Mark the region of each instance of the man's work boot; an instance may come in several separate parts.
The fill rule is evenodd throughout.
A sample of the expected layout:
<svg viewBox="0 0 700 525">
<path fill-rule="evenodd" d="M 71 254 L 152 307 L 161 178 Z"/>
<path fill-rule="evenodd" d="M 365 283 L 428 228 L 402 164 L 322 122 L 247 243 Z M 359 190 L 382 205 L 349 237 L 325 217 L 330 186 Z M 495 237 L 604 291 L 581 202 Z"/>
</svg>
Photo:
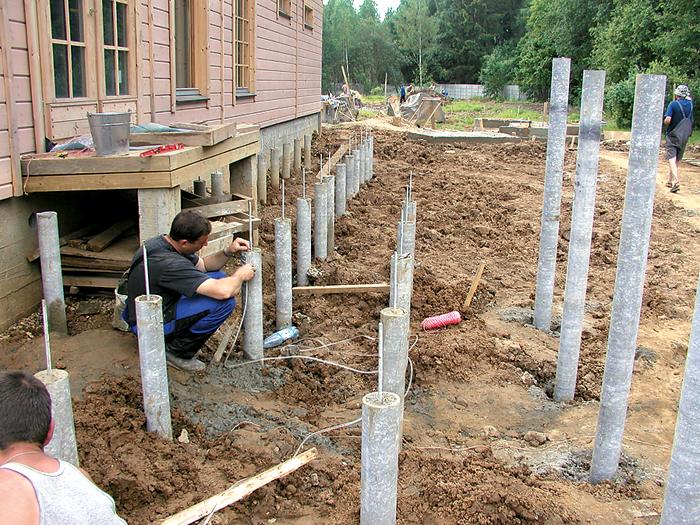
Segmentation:
<svg viewBox="0 0 700 525">
<path fill-rule="evenodd" d="M 206 365 L 202 362 L 195 358 L 187 359 L 180 358 L 176 356 L 170 352 L 166 351 L 165 354 L 167 363 L 176 368 L 183 371 L 194 372 L 202 372 L 206 369 Z"/>
</svg>

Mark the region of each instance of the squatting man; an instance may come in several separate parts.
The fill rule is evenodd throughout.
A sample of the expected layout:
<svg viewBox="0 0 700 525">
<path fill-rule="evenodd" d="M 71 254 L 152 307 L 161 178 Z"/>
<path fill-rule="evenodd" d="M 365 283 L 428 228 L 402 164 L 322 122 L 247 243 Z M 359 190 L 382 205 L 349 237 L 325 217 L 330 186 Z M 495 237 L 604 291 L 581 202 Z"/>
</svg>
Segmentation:
<svg viewBox="0 0 700 525">
<path fill-rule="evenodd" d="M 43 383 L 32 375 L 19 371 L 2 371 L 0 375 L 0 523 L 18 525 L 127 525 L 116 513 L 114 499 L 95 485 L 85 471 L 66 462 L 54 458 L 44 453 L 43 449 L 50 441 L 54 432 L 50 395 Z"/>
<path fill-rule="evenodd" d="M 212 229 L 211 223 L 201 213 L 191 210 L 186 210 L 177 214 L 173 220 L 169 233 L 149 239 L 145 243 L 149 282 L 149 292 L 162 297 L 163 319 L 167 362 L 179 369 L 190 371 L 203 371 L 207 366 L 194 357 L 208 339 L 231 314 L 235 306 L 235 297 L 240 291 L 242 283 L 254 277 L 256 269 L 250 264 L 240 265 L 230 277 L 221 270 L 234 254 L 251 249 L 248 240 L 237 238 L 222 250 L 203 258 L 195 254 L 205 246 Z M 137 333 L 135 298 L 146 293 L 143 250 L 142 246 L 135 254 L 129 270 L 127 305 L 122 316 L 127 322 L 133 332 Z"/>
</svg>

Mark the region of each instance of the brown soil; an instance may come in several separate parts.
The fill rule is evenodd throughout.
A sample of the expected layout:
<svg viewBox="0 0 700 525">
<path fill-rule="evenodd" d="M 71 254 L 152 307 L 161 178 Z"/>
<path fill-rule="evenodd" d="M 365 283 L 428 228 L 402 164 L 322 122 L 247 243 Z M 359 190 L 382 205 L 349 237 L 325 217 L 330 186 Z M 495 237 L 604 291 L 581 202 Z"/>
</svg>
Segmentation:
<svg viewBox="0 0 700 525">
<path fill-rule="evenodd" d="M 375 178 L 364 185 L 336 226 L 336 251 L 323 262 L 315 259 L 316 284 L 387 283 L 401 205 L 411 171 L 418 210 L 416 264 L 411 321 L 412 384 L 407 397 L 398 489 L 398 523 L 453 524 L 658 524 L 679 397 L 698 272 L 698 253 L 700 169 L 683 163 L 681 192 L 672 196 L 664 186 L 666 163 L 660 158 L 653 226 L 634 375 L 620 471 L 615 481 L 592 487 L 586 482 L 596 422 L 615 275 L 628 155 L 620 145 L 601 151 L 591 263 L 576 402 L 566 405 L 554 403 L 547 394 L 555 373 L 558 344 L 557 321 L 563 296 L 576 152 L 567 152 L 552 335 L 540 332 L 531 325 L 536 276 L 546 146 L 538 143 L 499 145 L 431 145 L 413 141 L 375 120 Z M 54 365 L 70 371 L 81 465 L 115 498 L 119 513 L 133 525 L 154 523 L 291 457 L 309 433 L 358 419 L 362 395 L 376 388 L 375 377 L 292 357 L 266 362 L 261 375 L 245 363 L 237 347 L 225 366 L 211 365 L 204 376 L 169 370 L 175 440 L 171 443 L 145 431 L 135 337 L 110 329 L 111 299 L 103 296 L 100 314 L 80 317 L 76 307 L 93 296 L 68 297 L 70 337 L 52 337 Z M 302 448 L 318 447 L 319 459 L 213 516 L 212 524 L 350 524 L 359 522 L 360 430 L 356 424 L 311 437 Z M 266 352 L 266 356 L 311 355 L 365 370 L 375 369 L 377 321 L 388 300 L 384 293 L 295 297 L 294 318 L 305 341 Z M 0 368 L 43 369 L 43 345 L 37 313 L 0 336 Z M 265 334 L 274 331 L 274 251 L 272 220 L 281 214 L 280 193 L 270 190 L 268 204 L 263 207 L 259 243 L 263 251 Z M 334 152 L 353 126 L 327 127 L 313 145 L 314 154 Z M 430 334 L 420 329 L 422 319 L 454 310 L 461 311 L 462 322 Z M 287 180 L 286 215 L 295 218 L 295 199 L 301 196 L 301 176 Z M 481 261 L 487 265 L 470 308 L 462 305 Z M 214 335 L 205 354 L 208 360 L 222 335 Z M 311 348 L 351 338 L 355 339 L 320 349 Z M 226 327 L 240 321 L 238 311 Z M 310 175 L 306 194 L 314 192 Z"/>
</svg>

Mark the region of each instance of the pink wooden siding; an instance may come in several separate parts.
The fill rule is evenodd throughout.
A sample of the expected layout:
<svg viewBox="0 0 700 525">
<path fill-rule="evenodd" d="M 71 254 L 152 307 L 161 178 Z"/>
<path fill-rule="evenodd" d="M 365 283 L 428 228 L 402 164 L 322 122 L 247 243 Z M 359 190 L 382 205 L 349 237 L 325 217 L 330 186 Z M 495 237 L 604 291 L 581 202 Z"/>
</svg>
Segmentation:
<svg viewBox="0 0 700 525">
<path fill-rule="evenodd" d="M 213 123 L 234 120 L 263 127 L 318 113 L 320 109 L 322 19 L 322 0 L 306 1 L 314 10 L 313 29 L 306 28 L 303 19 L 303 0 L 292 0 L 291 19 L 277 14 L 277 0 L 257 0 L 254 10 L 255 97 L 234 97 L 233 22 L 234 0 L 208 0 L 209 56 L 209 102 L 174 104 L 171 97 L 170 30 L 169 0 L 133 0 L 138 8 L 140 47 L 134 57 L 140 57 L 138 110 L 139 122 L 155 121 L 166 124 L 173 121 L 199 121 Z M 45 110 L 44 100 L 32 100 L 32 85 L 30 81 L 30 61 L 24 1 L 0 0 L 0 30 L 7 49 L 0 48 L 0 135 L 0 200 L 19 194 L 17 185 L 12 185 L 12 136 L 14 140 L 15 157 L 36 151 L 34 123 L 36 115 L 43 115 Z M 86 123 L 70 119 L 82 119 L 86 108 L 95 111 L 95 101 L 68 111 L 60 107 L 50 110 L 56 121 L 46 123 L 52 132 L 58 134 L 81 128 Z M 38 31 L 50 31 L 38 25 Z M 8 85 L 13 98 L 8 99 Z"/>
</svg>

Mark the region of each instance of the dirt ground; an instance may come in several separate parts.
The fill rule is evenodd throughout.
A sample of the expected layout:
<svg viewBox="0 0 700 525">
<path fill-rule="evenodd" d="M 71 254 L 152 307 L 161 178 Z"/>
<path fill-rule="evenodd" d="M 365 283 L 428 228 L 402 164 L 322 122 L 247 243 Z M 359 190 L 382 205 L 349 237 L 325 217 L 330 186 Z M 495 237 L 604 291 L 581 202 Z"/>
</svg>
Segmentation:
<svg viewBox="0 0 700 525">
<path fill-rule="evenodd" d="M 403 448 L 399 465 L 398 514 L 399 524 L 658 524 L 682 380 L 699 267 L 700 168 L 681 164 L 682 190 L 674 196 L 664 186 L 667 165 L 660 157 L 646 284 L 621 465 L 615 481 L 590 487 L 587 477 L 597 417 L 614 283 L 627 167 L 626 147 L 601 148 L 592 252 L 576 402 L 558 405 L 550 398 L 558 345 L 558 323 L 564 287 L 576 154 L 567 151 L 552 333 L 542 333 L 531 325 L 535 291 L 546 145 L 532 142 L 500 145 L 432 145 L 407 140 L 404 132 L 375 122 L 375 177 L 363 186 L 336 224 L 336 249 L 325 262 L 314 260 L 317 285 L 389 282 L 389 259 L 395 248 L 397 222 L 411 171 L 417 208 L 416 263 L 411 318 L 411 387 L 406 399 Z M 266 357 L 289 356 L 266 362 L 262 373 L 247 365 L 236 347 L 225 365 L 210 364 L 206 374 L 193 375 L 169 369 L 175 440 L 171 443 L 145 431 L 135 337 L 111 329 L 111 297 L 82 295 L 67 297 L 70 337 L 51 337 L 54 365 L 70 371 L 81 465 L 117 502 L 118 512 L 133 525 L 154 523 L 293 456 L 308 434 L 359 419 L 361 397 L 376 388 L 376 377 L 298 358 L 306 354 L 364 370 L 377 370 L 376 341 L 379 312 L 389 304 L 386 293 L 294 297 L 294 318 L 303 338 L 294 345 L 266 351 Z M 301 448 L 318 447 L 319 459 L 213 516 L 211 524 L 350 524 L 359 522 L 360 430 L 357 424 L 310 437 Z M 37 313 L 0 334 L 0 368 L 43 369 L 44 346 Z M 272 220 L 281 215 L 281 195 L 269 190 L 258 240 L 263 256 L 265 335 L 274 331 L 274 249 Z M 326 127 L 313 144 L 314 155 L 333 153 L 357 126 Z M 423 318 L 459 310 L 463 321 L 430 334 L 419 327 Z M 294 219 L 296 198 L 301 196 L 301 176 L 287 180 L 286 215 Z M 462 306 L 480 262 L 486 266 L 471 307 Z M 79 316 L 77 309 L 87 301 L 99 301 L 100 314 Z M 222 331 L 211 339 L 204 358 L 209 359 L 218 345 Z M 312 195 L 314 178 L 308 177 L 307 194 Z M 240 319 L 238 308 L 227 327 Z"/>
</svg>

